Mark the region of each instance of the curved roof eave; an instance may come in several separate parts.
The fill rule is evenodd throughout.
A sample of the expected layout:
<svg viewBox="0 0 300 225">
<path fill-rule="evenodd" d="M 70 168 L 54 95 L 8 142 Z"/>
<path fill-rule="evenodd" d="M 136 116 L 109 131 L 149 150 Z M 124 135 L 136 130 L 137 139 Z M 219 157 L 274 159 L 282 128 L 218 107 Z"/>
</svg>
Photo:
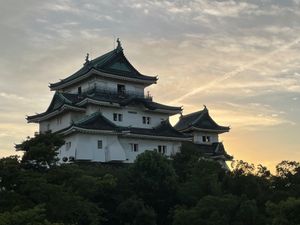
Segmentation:
<svg viewBox="0 0 300 225">
<path fill-rule="evenodd" d="M 184 129 L 178 131 L 182 132 L 195 131 L 193 130 L 198 131 L 210 132 L 215 133 L 222 133 L 229 132 L 230 128 L 228 127 L 224 127 L 224 129 L 213 129 L 201 128 L 193 126 L 189 127 L 188 127 Z"/>
<path fill-rule="evenodd" d="M 107 73 L 98 69 L 91 67 L 93 68 L 91 68 L 83 74 L 73 79 L 69 80 L 65 82 L 63 80 L 59 82 L 51 84 L 49 86 L 51 90 L 58 90 L 64 88 L 68 86 L 79 82 L 83 80 L 88 78 L 93 75 L 96 75 L 108 78 L 113 78 L 113 79 L 129 81 L 137 83 L 149 84 L 148 85 L 156 83 L 156 81 L 159 79 L 156 77 L 151 77 L 151 79 L 144 79 L 129 77 L 124 76 L 120 75 L 113 74 Z"/>
<path fill-rule="evenodd" d="M 51 118 L 64 112 L 69 110 L 72 111 L 76 111 L 85 112 L 85 108 L 82 108 L 82 107 L 65 104 L 62 105 L 62 106 L 55 110 L 51 112 L 46 112 L 31 116 L 27 116 L 27 118 L 26 118 L 28 123 L 34 123 L 43 121 Z"/>
</svg>

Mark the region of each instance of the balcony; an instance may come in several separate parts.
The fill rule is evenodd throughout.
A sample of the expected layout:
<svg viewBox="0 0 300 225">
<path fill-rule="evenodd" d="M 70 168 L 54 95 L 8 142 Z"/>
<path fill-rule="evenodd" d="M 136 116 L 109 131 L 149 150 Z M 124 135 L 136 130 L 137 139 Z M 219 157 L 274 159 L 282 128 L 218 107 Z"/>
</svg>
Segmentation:
<svg viewBox="0 0 300 225">
<path fill-rule="evenodd" d="M 146 95 L 143 93 L 133 91 L 125 90 L 125 88 L 111 89 L 104 89 L 97 87 L 92 87 L 94 88 L 89 88 L 85 90 L 82 92 L 82 96 L 87 95 L 98 95 L 107 96 L 107 98 L 121 98 L 125 99 L 132 98 L 141 98 L 146 99 L 150 101 L 152 101 L 152 97 L 149 92 Z"/>
</svg>

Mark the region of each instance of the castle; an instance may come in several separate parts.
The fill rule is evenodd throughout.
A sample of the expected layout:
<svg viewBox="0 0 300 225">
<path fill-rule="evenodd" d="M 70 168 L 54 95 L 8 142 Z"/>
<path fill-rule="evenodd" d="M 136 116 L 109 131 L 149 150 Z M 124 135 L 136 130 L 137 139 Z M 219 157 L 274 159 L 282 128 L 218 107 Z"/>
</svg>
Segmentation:
<svg viewBox="0 0 300 225">
<path fill-rule="evenodd" d="M 154 102 L 149 94 L 145 95 L 144 91 L 146 87 L 157 83 L 158 77 L 144 75 L 134 68 L 126 58 L 123 49 L 119 40 L 117 40 L 117 47 L 111 51 L 90 61 L 88 54 L 82 68 L 70 76 L 56 83 L 49 84 L 51 91 L 56 91 L 47 110 L 42 113 L 27 117 L 27 122 L 39 123 L 39 133 L 50 131 L 59 133 L 63 135 L 65 143 L 59 150 L 58 156 L 61 163 L 65 163 L 76 160 L 83 160 L 95 162 L 121 162 L 132 163 L 138 155 L 146 150 L 154 150 L 168 157 L 179 152 L 183 142 L 189 142 L 206 155 L 223 163 L 232 158 L 226 152 L 223 145 L 218 139 L 219 134 L 229 131 L 229 127 L 220 126 L 211 118 L 206 107 L 201 111 L 182 116 L 177 124 L 173 127 L 169 122 L 169 116 L 183 113 L 181 107 L 170 106 Z"/>
</svg>

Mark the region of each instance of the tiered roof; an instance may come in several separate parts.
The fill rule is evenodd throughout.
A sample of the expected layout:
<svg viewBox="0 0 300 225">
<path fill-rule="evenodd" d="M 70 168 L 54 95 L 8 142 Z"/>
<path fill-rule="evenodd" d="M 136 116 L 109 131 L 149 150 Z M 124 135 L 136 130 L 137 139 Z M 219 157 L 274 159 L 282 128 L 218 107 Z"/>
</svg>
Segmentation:
<svg viewBox="0 0 300 225">
<path fill-rule="evenodd" d="M 85 112 L 85 108 L 77 105 L 75 104 L 67 98 L 66 99 L 65 94 L 57 92 L 56 92 L 53 97 L 51 102 L 48 108 L 45 112 L 31 116 L 27 116 L 27 118 L 26 118 L 28 122 L 39 122 L 53 117 L 61 113 L 68 111 L 72 111 Z"/>
<path fill-rule="evenodd" d="M 178 131 L 185 132 L 196 130 L 201 131 L 213 132 L 220 133 L 227 132 L 231 129 L 229 127 L 223 126 L 218 125 L 210 116 L 207 108 L 205 106 L 204 109 L 200 111 L 185 115 L 180 117 L 180 119 L 176 125 L 175 126 L 175 127 Z"/>
<path fill-rule="evenodd" d="M 56 83 L 50 84 L 51 90 L 58 90 L 85 79 L 92 75 L 96 75 L 118 79 L 132 81 L 132 82 L 143 83 L 147 85 L 154 84 L 157 80 L 157 76 L 149 76 L 141 74 L 138 70 L 134 68 L 130 62 L 127 59 L 124 54 L 123 49 L 121 45 L 119 40 L 117 48 L 103 55 L 92 60 L 89 60 L 87 55 L 86 61 L 81 69 L 76 72 L 70 76 Z"/>
<path fill-rule="evenodd" d="M 149 111 L 167 113 L 173 115 L 182 112 L 182 107 L 177 107 L 165 105 L 159 103 L 153 102 L 151 98 L 142 97 L 136 96 L 120 96 L 116 93 L 107 93 L 100 91 L 95 90 L 95 91 L 87 93 L 81 94 L 75 94 L 56 92 L 54 95 L 49 107 L 45 112 L 31 116 L 27 117 L 28 122 L 39 122 L 50 118 L 60 113 L 67 111 L 74 111 L 85 112 L 86 106 L 88 103 L 109 106 L 121 107 L 131 105 L 142 105 L 146 110 L 151 110 Z"/>
<path fill-rule="evenodd" d="M 197 151 L 198 151 L 211 158 L 215 159 L 232 160 L 233 158 L 233 156 L 229 155 L 226 151 L 224 146 L 222 142 L 217 142 L 210 144 L 212 145 L 202 144 L 198 144 L 191 142 L 184 142 L 183 145 L 191 147 Z"/>
<path fill-rule="evenodd" d="M 67 128 L 66 128 L 58 132 L 67 135 L 74 132 L 95 133 L 106 133 L 117 134 L 123 136 L 141 137 L 145 138 L 158 139 L 166 139 L 171 140 L 169 139 L 184 140 L 189 140 L 192 138 L 184 135 L 176 130 L 170 125 L 169 121 L 162 121 L 160 125 L 156 127 L 150 129 L 133 127 L 129 126 L 129 127 L 118 126 L 103 116 L 101 112 L 97 112 L 83 118 L 82 120 L 75 122 Z"/>
</svg>

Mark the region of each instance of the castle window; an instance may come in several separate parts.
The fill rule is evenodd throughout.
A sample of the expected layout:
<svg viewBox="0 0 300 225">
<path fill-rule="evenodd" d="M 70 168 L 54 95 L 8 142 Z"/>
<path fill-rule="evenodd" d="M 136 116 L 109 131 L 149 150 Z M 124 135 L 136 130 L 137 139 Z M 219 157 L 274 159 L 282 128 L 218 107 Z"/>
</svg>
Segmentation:
<svg viewBox="0 0 300 225">
<path fill-rule="evenodd" d="M 78 88 L 78 93 L 79 95 L 82 94 L 82 90 L 81 86 L 79 87 Z"/>
<path fill-rule="evenodd" d="M 202 136 L 202 142 L 206 143 L 210 142 L 210 136 Z"/>
<path fill-rule="evenodd" d="M 125 85 L 119 84 L 117 86 L 117 91 L 119 95 L 124 95 L 125 93 Z"/>
<path fill-rule="evenodd" d="M 134 143 L 129 144 L 131 145 L 131 151 L 134 152 L 138 152 L 138 144 Z"/>
<path fill-rule="evenodd" d="M 66 150 L 69 150 L 71 147 L 71 142 L 66 142 Z"/>
<path fill-rule="evenodd" d="M 167 146 L 163 145 L 158 145 L 158 153 L 160 153 L 164 155 L 165 153 L 166 155 L 167 150 Z"/>
<path fill-rule="evenodd" d="M 62 118 L 61 117 L 57 117 L 57 123 L 58 125 L 62 123 Z"/>
<path fill-rule="evenodd" d="M 118 114 L 118 121 L 122 121 L 123 119 L 123 115 L 122 114 Z"/>
<path fill-rule="evenodd" d="M 152 118 L 148 117 L 143 116 L 143 124 L 150 124 L 151 120 L 151 119 Z"/>
<path fill-rule="evenodd" d="M 98 149 L 102 149 L 103 148 L 103 144 L 102 140 L 98 140 L 97 145 Z"/>
<path fill-rule="evenodd" d="M 113 120 L 116 121 L 118 120 L 118 115 L 119 114 L 115 113 L 113 115 Z"/>
<path fill-rule="evenodd" d="M 114 113 L 113 116 L 113 120 L 116 121 L 123 121 L 123 115 L 122 114 Z"/>
</svg>

